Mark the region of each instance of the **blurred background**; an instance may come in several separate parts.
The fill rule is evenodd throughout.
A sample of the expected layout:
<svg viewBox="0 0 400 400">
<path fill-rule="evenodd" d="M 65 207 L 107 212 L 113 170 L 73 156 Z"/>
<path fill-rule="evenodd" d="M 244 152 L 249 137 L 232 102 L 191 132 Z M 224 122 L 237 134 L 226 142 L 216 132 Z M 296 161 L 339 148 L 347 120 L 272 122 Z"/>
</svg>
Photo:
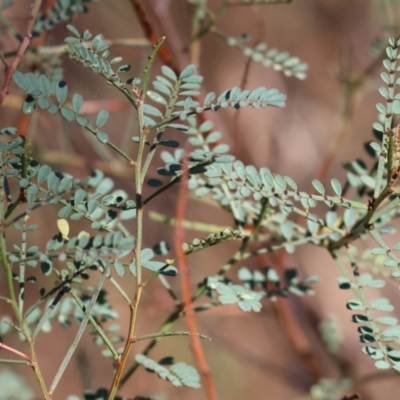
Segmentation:
<svg viewBox="0 0 400 400">
<path fill-rule="evenodd" d="M 377 117 L 375 105 L 379 99 L 382 46 L 390 35 L 398 35 L 400 4 L 393 0 L 295 0 L 290 4 L 249 5 L 230 7 L 215 25 L 228 36 L 246 38 L 249 46 L 264 42 L 271 48 L 289 52 L 308 64 L 307 79 L 299 80 L 250 60 L 215 34 L 207 33 L 192 50 L 191 54 L 182 52 L 190 39 L 195 6 L 184 0 L 148 0 L 140 2 L 157 37 L 166 36 L 165 48 L 174 56 L 173 61 L 180 69 L 194 61 L 204 79 L 203 91 L 219 93 L 234 86 L 276 88 L 288 95 L 285 109 L 269 108 L 265 110 L 226 110 L 208 115 L 238 158 L 259 168 L 265 166 L 278 173 L 293 178 L 301 190 L 307 191 L 314 177 L 326 182 L 335 177 L 343 181 L 345 173 L 341 166 L 346 161 L 366 157 L 362 144 L 372 138 L 372 125 Z M 290 400 L 332 400 L 343 397 L 311 397 L 310 390 L 321 378 L 338 379 L 344 375 L 350 377 L 364 400 L 397 399 L 400 388 L 400 380 L 394 374 L 378 372 L 369 357 L 362 353 L 355 325 L 350 322 L 350 312 L 344 307 L 349 294 L 338 289 L 336 278 L 339 274 L 329 255 L 317 247 L 304 246 L 291 255 L 278 253 L 262 258 L 238 263 L 251 269 L 273 266 L 279 271 L 293 267 L 298 268 L 300 277 L 316 274 L 320 276 L 313 297 L 292 297 L 272 303 L 265 300 L 261 313 L 242 313 L 234 306 L 220 307 L 197 315 L 200 332 L 213 338 L 203 345 L 213 376 L 219 399 Z M 0 110 L 1 127 L 14 126 L 25 131 L 32 144 L 32 156 L 37 160 L 82 178 L 98 167 L 115 180 L 115 186 L 134 196 L 131 172 L 124 163 L 75 124 L 44 112 L 37 112 L 29 119 L 20 114 L 24 94 L 13 84 Z M 130 138 L 136 134 L 136 115 L 125 99 L 99 76 L 63 55 L 58 65 L 49 57 L 46 61 L 34 54 L 28 54 L 20 67 L 24 73 L 37 66 L 45 70 L 53 67 L 67 82 L 71 93 L 81 93 L 85 100 L 84 112 L 91 121 L 100 108 L 107 108 L 112 114 L 106 128 L 113 142 L 133 156 L 134 145 Z M 130 76 L 141 76 L 151 48 L 144 34 L 134 8 L 129 0 L 103 0 L 86 4 L 90 12 L 77 14 L 72 23 L 81 32 L 87 29 L 94 35 L 100 33 L 110 40 L 130 39 L 130 46 L 111 46 L 111 53 L 132 65 Z M 113 364 L 103 358 L 89 335 L 85 335 L 56 392 L 55 399 L 66 399 L 69 394 L 81 395 L 84 390 L 110 386 Z M 131 398 L 138 394 L 160 400 L 205 399 L 203 389 L 176 388 L 140 367 L 120 393 Z M 37 340 L 38 356 L 46 382 L 50 382 L 78 328 L 75 323 L 67 330 L 54 323 L 52 332 L 41 334 Z M 146 290 L 139 316 L 138 334 L 156 332 L 175 304 L 155 280 Z M 38 399 L 37 384 L 31 371 L 23 367 L 7 368 L 0 366 L 0 399 Z M 217 271 L 237 247 L 235 243 L 222 245 L 191 256 L 188 261 L 193 285 Z M 188 219 L 224 226 L 232 226 L 231 216 L 211 202 L 190 199 L 186 215 Z M 187 337 L 164 338 L 149 356 L 157 360 L 168 355 L 195 365 Z M 31 219 L 41 227 L 34 240 L 43 246 L 57 231 L 57 207 L 36 210 Z M 318 328 L 320 321 L 334 317 L 342 338 L 339 355 L 333 358 L 326 350 Z M 146 218 L 144 240 L 146 248 L 163 239 L 173 245 L 174 228 Z M 22 34 L 26 28 L 30 2 L 26 0 L 14 0 L 14 5 L 2 13 Z M 32 43 L 43 51 L 54 52 L 68 34 L 63 22 Z M 152 203 L 149 210 L 173 216 L 176 208 L 177 190 L 173 189 Z M 23 380 L 14 398 L 1 395 L 2 380 L 11 371 L 18 373 Z M 110 289 L 108 298 L 120 315 L 121 332 L 127 332 L 129 313 L 118 293 Z M 0 20 L 0 52 L 4 55 L 18 48 L 18 43 Z M 384 296 L 398 299 L 397 286 L 388 281 Z M 134 284 L 126 279 L 120 282 L 130 295 L 133 291 Z M 27 303 L 36 300 L 37 291 L 27 288 Z M 220 0 L 208 0 L 208 6 L 215 11 L 222 5 Z M 169 132 L 168 138 L 184 141 L 183 133 Z M 173 330 L 186 330 L 185 321 L 179 319 Z M 76 232 L 86 228 L 83 221 L 70 228 Z M 188 230 L 186 236 L 188 242 L 200 233 Z M 0 303 L 0 316 L 10 312 L 4 303 Z M 6 343 L 18 347 L 18 339 L 10 336 Z M 162 163 L 157 156 L 150 177 Z M 180 295 L 179 280 L 169 280 Z M 153 72 L 157 74 L 162 63 L 158 57 Z M 37 273 L 41 286 L 52 286 Z M 4 280 L 0 274 L 0 293 L 5 293 Z M 43 1 L 43 8 L 50 8 L 55 1 Z M 140 343 L 135 345 L 134 354 L 142 347 Z M 26 398 L 20 390 L 27 389 Z M 7 239 L 12 243 L 13 232 Z M 339 380 L 332 384 L 339 388 Z"/>
</svg>

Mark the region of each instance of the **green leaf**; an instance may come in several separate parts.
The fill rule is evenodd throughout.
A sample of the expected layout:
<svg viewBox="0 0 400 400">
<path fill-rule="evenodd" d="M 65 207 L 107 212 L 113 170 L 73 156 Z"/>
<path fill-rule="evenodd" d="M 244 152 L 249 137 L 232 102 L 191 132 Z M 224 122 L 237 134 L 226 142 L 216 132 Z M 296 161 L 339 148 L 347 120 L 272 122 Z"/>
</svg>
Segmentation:
<svg viewBox="0 0 400 400">
<path fill-rule="evenodd" d="M 98 114 L 96 118 L 96 124 L 97 128 L 100 128 L 105 125 L 109 117 L 109 113 L 107 110 L 103 109 L 101 109 Z M 103 140 L 98 139 L 101 141 Z M 108 139 L 107 140 L 108 142 Z"/>
<path fill-rule="evenodd" d="M 82 35 L 83 40 L 87 41 L 91 39 L 92 38 L 92 34 L 87 30 L 86 29 Z"/>
<path fill-rule="evenodd" d="M 86 191 L 80 188 L 79 189 L 78 188 L 74 194 L 74 202 L 76 206 L 78 204 L 85 200 L 86 196 Z"/>
<path fill-rule="evenodd" d="M 122 57 L 116 57 L 112 59 L 111 58 L 110 63 L 111 65 L 116 64 L 122 61 Z"/>
<path fill-rule="evenodd" d="M 130 65 L 126 64 L 127 65 L 123 65 L 118 68 L 117 73 L 126 72 L 130 71 L 131 67 Z"/>
<path fill-rule="evenodd" d="M 36 102 L 34 98 L 30 95 L 28 95 L 25 100 L 23 104 L 22 109 L 23 113 L 27 115 L 32 115 L 34 111 Z"/>
<path fill-rule="evenodd" d="M 174 373 L 180 380 L 184 386 L 195 388 L 200 388 L 201 386 L 200 381 L 200 377 L 197 371 L 194 367 L 190 366 L 183 362 L 179 362 L 170 367 L 170 371 Z"/>
<path fill-rule="evenodd" d="M 179 78 L 180 80 L 184 80 L 189 77 L 196 73 L 197 69 L 198 68 L 194 65 L 188 65 L 188 66 L 184 68 L 182 72 L 180 74 Z"/>
<path fill-rule="evenodd" d="M 58 189 L 59 194 L 67 192 L 72 188 L 73 183 L 72 179 L 68 178 L 69 177 L 65 177 L 61 179 Z"/>
<path fill-rule="evenodd" d="M 21 179 L 19 182 L 19 186 L 22 188 L 26 188 L 29 184 L 29 180 L 27 179 Z"/>
<path fill-rule="evenodd" d="M 68 107 L 62 107 L 60 111 L 61 111 L 61 115 L 67 120 L 69 121 L 73 121 L 77 118 L 76 117 L 75 111 Z"/>
<path fill-rule="evenodd" d="M 76 117 L 76 121 L 80 126 L 85 127 L 87 126 L 89 122 L 87 118 L 80 115 L 79 115 Z"/>
<path fill-rule="evenodd" d="M 95 49 L 96 49 L 97 45 L 103 40 L 104 40 L 104 36 L 101 34 L 97 34 L 99 35 L 96 35 L 93 39 L 91 43 L 92 48 Z"/>
<path fill-rule="evenodd" d="M 0 9 L 3 10 L 7 9 L 8 8 L 13 4 L 13 0 L 2 0 L 2 1 Z"/>
<path fill-rule="evenodd" d="M 67 205 L 59 210 L 58 215 L 59 218 L 68 218 L 72 211 L 73 211 L 73 207 L 71 205 Z"/>
<path fill-rule="evenodd" d="M 161 67 L 161 69 L 162 73 L 168 78 L 173 81 L 176 81 L 177 79 L 177 77 L 175 73 L 172 69 L 165 65 Z"/>
<path fill-rule="evenodd" d="M 97 50 L 98 52 L 102 52 L 108 49 L 109 47 L 109 46 L 108 42 L 104 41 L 102 42 L 98 45 Z"/>
<path fill-rule="evenodd" d="M 60 106 L 65 102 L 68 94 L 68 87 L 65 81 L 60 81 L 56 83 L 55 88 L 55 94 Z"/>
<path fill-rule="evenodd" d="M 52 272 L 53 265 L 50 259 L 49 259 L 45 261 L 42 261 L 40 265 L 42 272 L 45 276 L 49 276 Z"/>
<path fill-rule="evenodd" d="M 139 78 L 133 77 L 135 78 L 131 78 L 126 81 L 126 84 L 133 85 L 137 85 L 141 83 L 141 79 Z"/>
<path fill-rule="evenodd" d="M 0 132 L 1 135 L 15 135 L 17 132 L 17 128 L 13 127 L 6 127 L 8 128 L 3 128 Z"/>
<path fill-rule="evenodd" d="M 316 191 L 321 194 L 324 195 L 325 193 L 325 189 L 322 183 L 315 179 L 315 180 L 312 181 L 312 184 Z"/>
<path fill-rule="evenodd" d="M 37 103 L 40 109 L 44 110 L 48 110 L 49 109 L 51 105 L 50 101 L 49 101 L 45 98 L 44 97 L 40 97 L 37 101 Z"/>
<path fill-rule="evenodd" d="M 163 116 L 162 112 L 155 107 L 147 104 L 144 104 L 143 106 L 143 110 L 144 114 L 150 115 L 162 118 Z"/>
<path fill-rule="evenodd" d="M 44 97 L 48 98 L 51 94 L 51 86 L 50 81 L 47 76 L 44 75 L 40 75 L 38 79 L 39 81 L 39 87 Z"/>
<path fill-rule="evenodd" d="M 32 185 L 28 187 L 26 192 L 27 194 L 27 196 L 28 204 L 31 205 L 34 203 L 36 195 L 37 194 L 39 190 L 37 186 L 33 185 Z"/>
<path fill-rule="evenodd" d="M 337 196 L 341 196 L 342 192 L 342 188 L 340 182 L 335 178 L 331 180 L 331 184 L 334 191 Z"/>
<path fill-rule="evenodd" d="M 66 27 L 72 34 L 78 38 L 80 38 L 80 34 L 79 32 L 73 25 L 69 24 Z"/>
<path fill-rule="evenodd" d="M 373 126 L 374 129 L 379 132 L 384 132 L 384 128 L 382 124 L 378 123 L 374 123 Z"/>
<path fill-rule="evenodd" d="M 23 91 L 28 92 L 30 90 L 28 82 L 24 74 L 19 71 L 16 71 L 12 76 L 13 79 L 17 86 L 19 86 Z"/>
<path fill-rule="evenodd" d="M 124 277 L 125 275 L 125 268 L 122 264 L 121 262 L 115 261 L 114 263 L 114 267 L 116 274 L 120 277 Z"/>
<path fill-rule="evenodd" d="M 152 187 L 159 187 L 163 186 L 163 182 L 157 179 L 148 179 L 147 184 Z"/>
<path fill-rule="evenodd" d="M 49 175 L 52 171 L 52 169 L 47 165 L 42 165 L 39 170 L 38 175 L 38 183 L 42 183 L 47 179 Z"/>
<path fill-rule="evenodd" d="M 85 214 L 81 213 L 77 212 L 79 213 L 75 213 L 70 216 L 70 219 L 73 220 L 77 220 L 81 219 L 84 215 Z"/>
<path fill-rule="evenodd" d="M 168 104 L 167 102 L 159 93 L 152 91 L 148 90 L 146 94 L 153 101 L 166 106 Z"/>
<path fill-rule="evenodd" d="M 168 96 L 172 95 L 171 94 L 171 92 L 167 85 L 166 85 L 163 83 L 158 81 L 154 81 L 153 84 L 154 87 L 157 91 L 167 95 Z"/>
<path fill-rule="evenodd" d="M 99 141 L 103 143 L 108 143 L 109 139 L 109 135 L 105 132 L 103 131 L 100 131 L 96 132 L 96 135 Z"/>
<path fill-rule="evenodd" d="M 74 94 L 72 99 L 72 103 L 73 109 L 77 115 L 78 114 L 79 114 L 82 108 L 83 104 L 83 97 L 79 94 Z"/>
</svg>

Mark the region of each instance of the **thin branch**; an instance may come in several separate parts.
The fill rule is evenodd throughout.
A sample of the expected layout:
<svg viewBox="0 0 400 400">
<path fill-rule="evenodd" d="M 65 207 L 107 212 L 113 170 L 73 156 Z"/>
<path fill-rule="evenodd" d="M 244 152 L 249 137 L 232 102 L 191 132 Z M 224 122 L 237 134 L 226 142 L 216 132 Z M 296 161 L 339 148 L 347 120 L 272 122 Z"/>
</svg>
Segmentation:
<svg viewBox="0 0 400 400">
<path fill-rule="evenodd" d="M 158 39 L 149 21 L 140 1 L 141 0 L 130 0 L 130 2 L 133 7 L 134 8 L 140 24 L 141 24 L 142 28 L 147 39 L 149 41 L 155 45 L 157 43 Z M 167 50 L 165 46 L 161 46 L 158 52 L 158 56 L 160 57 L 164 64 L 171 68 L 173 71 L 179 75 L 179 68 L 177 64 L 173 61 L 173 57 L 171 53 Z"/>
<path fill-rule="evenodd" d="M 28 356 L 21 352 L 0 342 L 0 348 L 2 348 L 11 352 L 23 358 L 29 362 L 30 365 L 32 361 Z"/>
<path fill-rule="evenodd" d="M 232 1 L 227 1 L 226 4 L 228 7 L 241 6 L 246 6 L 265 5 L 288 4 L 289 4 L 293 1 L 291 0 L 250 0 L 238 1 L 230 0 Z"/>
<path fill-rule="evenodd" d="M 24 41 L 23 40 L 23 38 L 16 28 L 15 28 L 13 24 L 11 24 L 9 20 L 1 13 L 0 14 L 0 23 L 2 23 L 6 28 L 12 36 L 13 36 L 20 42 Z"/>
<path fill-rule="evenodd" d="M 30 363 L 29 361 L 21 360 L 14 360 L 4 359 L 0 359 L 0 364 L 13 364 L 26 365 L 30 365 Z"/>
<path fill-rule="evenodd" d="M 203 376 L 208 399 L 213 400 L 217 399 L 216 393 L 210 369 L 200 342 L 199 338 L 196 334 L 198 330 L 196 321 L 194 315 L 191 290 L 190 285 L 190 276 L 185 255 L 182 249 L 184 241 L 184 230 L 182 224 L 185 214 L 188 192 L 188 177 L 187 158 L 185 158 L 183 167 L 182 182 L 179 193 L 177 205 L 176 216 L 175 243 L 175 248 L 176 254 L 180 256 L 178 260 L 178 267 L 180 272 L 181 284 L 182 288 L 185 313 L 185 318 L 191 335 L 190 339 L 192 351 L 198 365 Z"/>
<path fill-rule="evenodd" d="M 144 335 L 136 338 L 136 341 L 138 341 L 156 338 L 162 337 L 181 336 L 192 336 L 191 332 L 185 331 L 174 331 L 172 332 L 159 332 L 157 333 Z M 200 334 L 195 332 L 195 336 L 199 337 L 199 338 L 211 341 L 211 338 L 205 335 Z"/>
<path fill-rule="evenodd" d="M 121 38 L 119 39 L 106 39 L 102 42 L 108 43 L 110 47 L 130 47 L 137 48 L 135 47 L 143 48 L 147 48 L 151 46 L 151 42 L 145 38 Z M 61 55 L 65 53 L 69 45 L 65 44 L 60 45 L 50 46 L 42 46 L 37 48 L 37 53 L 41 55 Z M 89 41 L 87 42 L 83 42 L 81 43 L 89 45 L 92 43 Z"/>
<path fill-rule="evenodd" d="M 85 314 L 82 321 L 73 343 L 70 347 L 61 364 L 56 374 L 50 387 L 49 392 L 51 397 L 70 360 L 86 328 L 92 309 L 96 303 L 98 296 L 106 278 L 106 272 L 102 271 L 99 281 L 93 294 L 89 304 L 86 309 Z"/>
<path fill-rule="evenodd" d="M 9 86 L 11 82 L 12 75 L 16 70 L 25 52 L 29 45 L 32 38 L 32 32 L 35 22 L 38 13 L 41 5 L 42 0 L 35 0 L 32 4 L 26 33 L 15 57 L 11 65 L 7 70 L 2 90 L 0 94 L 0 105 L 2 104 L 6 95 L 7 95 Z"/>
<path fill-rule="evenodd" d="M 320 364 L 313 350 L 313 347 L 308 338 L 294 314 L 287 299 L 278 298 L 273 304 L 279 320 L 281 327 L 293 348 L 302 361 L 305 368 L 315 384 L 324 375 Z M 285 255 L 284 253 L 279 253 L 276 264 L 278 271 L 283 271 Z M 259 256 L 259 262 L 263 267 L 266 261 L 265 256 Z"/>
</svg>

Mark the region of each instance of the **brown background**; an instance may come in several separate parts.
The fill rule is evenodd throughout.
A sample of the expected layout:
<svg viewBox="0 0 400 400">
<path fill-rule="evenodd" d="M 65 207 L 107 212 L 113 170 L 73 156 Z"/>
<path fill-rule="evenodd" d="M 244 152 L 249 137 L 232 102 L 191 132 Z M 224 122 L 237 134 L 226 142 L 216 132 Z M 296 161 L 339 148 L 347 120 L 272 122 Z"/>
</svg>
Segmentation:
<svg viewBox="0 0 400 400">
<path fill-rule="evenodd" d="M 361 145 L 372 138 L 371 127 L 376 118 L 375 103 L 380 101 L 377 89 L 381 83 L 378 69 L 369 77 L 352 102 L 351 120 L 342 131 L 344 87 L 339 78 L 342 74 L 357 78 L 373 63 L 369 51 L 372 41 L 390 31 L 390 23 L 399 24 L 397 2 L 357 0 L 298 0 L 289 5 L 236 7 L 226 13 L 217 26 L 233 37 L 248 32 L 254 42 L 258 40 L 297 56 L 309 64 L 308 78 L 303 81 L 285 77 L 280 73 L 251 62 L 246 88 L 264 86 L 277 88 L 288 96 L 286 109 L 245 110 L 237 114 L 230 110 L 211 115 L 225 142 L 235 146 L 236 155 L 245 162 L 293 177 L 302 190 L 307 190 L 335 137 L 342 134 L 341 147 L 326 177 L 343 180 L 345 173 L 340 166 L 342 162 L 359 157 L 366 159 Z M 288 333 L 277 316 L 277 308 L 266 301 L 260 314 L 243 314 L 230 306 L 199 314 L 199 331 L 212 337 L 213 341 L 203 343 L 220 399 L 257 399 L 277 400 L 304 399 L 314 379 L 288 337 Z M 372 361 L 362 353 L 355 326 L 349 322 L 350 313 L 344 308 L 348 293 L 340 292 L 336 283 L 337 269 L 327 254 L 318 248 L 307 246 L 281 259 L 285 267 L 298 267 L 302 277 L 317 273 L 321 278 L 314 297 L 288 299 L 289 309 L 308 340 L 318 364 L 317 370 L 323 377 L 339 377 L 338 365 L 326 352 L 318 334 L 317 323 L 329 315 L 335 315 L 340 323 L 343 339 L 340 355 L 353 379 L 375 372 Z M 99 155 L 88 144 L 88 137 L 77 125 L 39 111 L 30 119 L 28 135 L 32 140 L 34 158 L 81 177 L 87 175 L 101 156 L 117 186 L 133 195 L 132 181 L 109 152 Z M 106 126 L 112 140 L 132 154 L 131 136 L 135 134 L 135 114 L 101 78 L 63 56 L 62 61 L 70 91 L 81 93 L 88 102 L 87 109 L 104 100 L 103 108 L 118 107 Z M 201 42 L 200 71 L 205 78 L 203 90 L 219 92 L 241 83 L 244 76 L 246 58 L 215 36 L 207 34 Z M 81 31 L 88 29 L 92 34 L 102 33 L 109 39 L 144 37 L 129 0 L 104 0 L 90 5 L 88 15 L 80 14 L 73 23 Z M 79 347 L 80 358 L 73 359 L 55 394 L 55 399 L 65 399 L 68 394 L 81 394 L 85 387 L 93 389 L 110 385 L 112 366 L 99 355 L 99 348 L 86 335 Z M 171 52 L 179 51 L 186 43 L 190 33 L 191 7 L 183 0 L 149 0 L 142 3 L 158 36 L 164 35 Z M 141 368 L 121 393 L 126 396 L 164 394 L 160 399 L 205 399 L 203 390 L 177 389 Z M 54 373 L 74 337 L 76 325 L 66 331 L 56 325 L 52 333 L 41 335 L 37 341 L 39 360 L 47 383 L 51 381 Z M 145 293 L 139 316 L 139 334 L 155 332 L 174 306 L 159 284 L 155 281 Z M 193 284 L 216 271 L 229 257 L 236 245 L 221 245 L 218 249 L 208 250 L 189 258 Z M 187 218 L 222 225 L 231 223 L 230 216 L 212 204 L 192 200 L 188 207 Z M 397 378 L 375 380 L 359 389 L 363 400 L 397 399 L 400 387 Z M 194 364 L 187 337 L 165 338 L 151 355 L 155 360 L 168 355 Z M 31 217 L 42 227 L 30 240 L 43 244 L 58 231 L 55 224 L 57 212 L 56 207 L 39 210 Z M 19 115 L 17 107 L 22 93 L 14 85 L 0 112 L 1 126 L 17 126 Z M 111 48 L 112 54 L 121 56 L 132 65 L 132 75 L 140 76 L 148 53 L 146 48 Z M 173 229 L 147 220 L 144 236 L 145 245 L 150 246 L 160 240 L 173 241 Z M 4 13 L 23 33 L 30 1 L 15 0 L 15 6 Z M 150 209 L 171 215 L 175 212 L 176 191 L 172 190 L 162 199 L 152 203 Z M 120 312 L 122 331 L 127 331 L 128 312 L 118 295 L 110 290 L 109 299 Z M 48 34 L 46 45 L 61 44 L 68 31 L 61 24 Z M 1 51 L 15 50 L 16 41 L 1 27 Z M 274 256 L 265 261 L 257 260 L 240 265 L 258 268 L 268 263 L 274 267 L 280 260 Z M 32 374 L 21 367 L 14 369 L 24 375 L 34 389 L 36 384 Z M 396 299 L 396 284 L 389 283 L 385 294 Z M 177 60 L 181 67 L 190 62 L 186 55 Z M 129 293 L 133 283 L 126 277 L 123 284 Z M 179 321 L 173 329 L 186 329 L 184 321 Z M 89 365 L 89 378 L 83 379 L 82 372 Z M 85 223 L 71 227 L 75 231 L 85 229 Z M 27 301 L 34 300 L 37 291 L 27 294 Z M 0 314 L 10 313 L 0 302 Z M 9 338 L 7 344 L 18 346 L 17 340 Z M 220 1 L 210 0 L 211 6 L 216 9 Z M 193 238 L 197 232 L 187 231 L 187 238 Z M 20 240 L 10 234 L 9 241 Z M 169 137 L 178 138 L 182 136 L 171 133 Z M 0 284 L 0 294 L 6 288 Z M 173 285 L 179 290 L 178 280 Z"/>
</svg>

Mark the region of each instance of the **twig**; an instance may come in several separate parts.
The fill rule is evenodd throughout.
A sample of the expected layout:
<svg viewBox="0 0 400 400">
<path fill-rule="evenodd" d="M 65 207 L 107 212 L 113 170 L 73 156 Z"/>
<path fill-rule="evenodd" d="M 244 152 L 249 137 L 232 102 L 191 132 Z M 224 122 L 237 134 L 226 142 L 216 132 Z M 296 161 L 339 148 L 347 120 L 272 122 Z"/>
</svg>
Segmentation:
<svg viewBox="0 0 400 400">
<path fill-rule="evenodd" d="M 4 359 L 0 359 L 0 364 L 15 364 L 30 365 L 30 363 L 29 361 L 21 360 L 14 360 Z"/>
<path fill-rule="evenodd" d="M 278 298 L 273 304 L 283 331 L 294 349 L 298 354 L 305 368 L 311 377 L 314 383 L 318 381 L 323 375 L 318 359 L 313 352 L 313 348 L 309 340 L 291 310 L 287 299 L 282 299 Z M 284 253 L 280 253 L 276 264 L 277 270 L 282 271 L 284 268 L 283 261 L 284 263 Z M 264 266 L 265 264 L 265 256 L 259 256 L 259 262 Z"/>
<path fill-rule="evenodd" d="M 98 323 L 97 323 L 95 318 L 91 315 L 89 315 L 89 320 L 93 327 L 104 343 L 112 355 L 113 359 L 117 360 L 119 355 L 118 354 L 116 350 L 114 349 L 113 345 L 104 332 Z M 70 294 L 78 305 L 82 310 L 84 313 L 85 311 L 85 307 L 80 298 L 71 290 Z"/>
<path fill-rule="evenodd" d="M 144 286 L 143 283 L 141 259 L 141 255 L 143 236 L 143 214 L 144 214 L 142 169 L 143 155 L 145 144 L 147 140 L 148 128 L 144 123 L 144 116 L 143 112 L 144 98 L 151 71 L 151 68 L 157 53 L 162 45 L 163 39 L 156 41 L 144 72 L 143 85 L 143 91 L 133 93 L 136 97 L 135 108 L 137 108 L 139 129 L 139 143 L 136 156 L 135 165 L 136 165 L 134 177 L 135 181 L 136 201 L 136 242 L 134 252 L 134 260 L 136 271 L 136 288 L 134 297 L 132 302 L 129 302 L 130 314 L 129 329 L 124 349 L 120 357 L 117 361 L 117 366 L 108 396 L 108 400 L 113 400 L 118 392 L 123 371 L 132 347 L 135 342 L 135 334 L 139 305 Z"/>
<path fill-rule="evenodd" d="M 354 400 L 361 399 L 361 396 L 357 393 L 354 394 L 349 396 L 345 395 L 341 400 Z"/>
<path fill-rule="evenodd" d="M 198 336 L 196 336 L 198 330 L 196 321 L 194 316 L 190 283 L 190 277 L 185 255 L 184 254 L 182 248 L 184 241 L 184 230 L 182 224 L 184 218 L 186 207 L 188 192 L 188 177 L 187 158 L 184 159 L 183 172 L 177 205 L 176 216 L 175 243 L 175 248 L 176 254 L 180 256 L 178 260 L 183 296 L 183 300 L 185 312 L 185 318 L 191 335 L 190 340 L 193 353 L 194 356 L 203 376 L 208 399 L 213 400 L 217 399 L 216 393 L 212 378 L 211 372 L 206 359 Z"/>
<path fill-rule="evenodd" d="M 98 296 L 106 278 L 106 272 L 101 270 L 101 275 L 99 281 L 90 301 L 90 302 L 86 309 L 85 314 L 75 338 L 74 342 L 73 342 L 63 360 L 56 374 L 50 387 L 49 393 L 51 397 L 56 387 L 68 364 L 81 338 L 89 320 L 90 315 L 93 308 L 97 300 Z"/>
<path fill-rule="evenodd" d="M 239 121 L 242 109 L 240 109 L 235 112 L 234 119 L 234 128 L 232 134 L 232 140 L 233 144 L 232 149 L 232 155 L 239 156 L 239 149 L 242 147 L 239 140 L 240 139 L 239 134 Z M 252 56 L 248 56 L 246 61 L 241 80 L 239 87 L 243 90 L 246 88 L 251 67 L 253 60 Z M 257 23 L 258 21 L 259 30 L 258 39 L 256 40 L 256 44 L 259 44 L 263 35 L 264 27 L 264 21 L 258 17 Z"/>
<path fill-rule="evenodd" d="M 271 0 L 267 1 L 257 0 L 237 1 L 232 0 L 226 2 L 226 5 L 230 7 L 237 6 L 245 6 L 264 5 L 268 5 L 285 4 L 289 4 L 293 1 L 291 0 Z"/>
<path fill-rule="evenodd" d="M 156 44 L 158 40 L 157 36 L 154 31 L 141 4 L 140 0 L 130 0 L 131 5 L 134 7 L 136 13 L 143 30 L 146 37 L 151 43 Z M 164 64 L 171 68 L 173 71 L 179 75 L 179 68 L 173 60 L 172 54 L 163 46 L 159 48 L 158 53 Z"/>
<path fill-rule="evenodd" d="M 11 35 L 15 37 L 19 42 L 23 42 L 23 38 L 18 31 L 1 12 L 0 14 L 0 22 L 4 25 Z"/>
<path fill-rule="evenodd" d="M 29 356 L 28 356 L 21 352 L 0 342 L 0 348 L 4 348 L 4 349 L 9 351 L 15 354 L 16 354 L 21 357 L 28 361 L 30 364 L 31 362 L 31 358 L 30 360 Z"/>
<path fill-rule="evenodd" d="M 8 64 L 5 59 L 2 53 L 0 51 L 0 59 L 4 65 L 5 69 L 7 70 L 9 68 Z"/>
<path fill-rule="evenodd" d="M 144 335 L 136 338 L 136 341 L 151 339 L 161 337 L 182 336 L 191 336 L 193 335 L 189 332 L 185 331 L 175 331 L 171 332 L 159 332 L 152 334 Z M 195 332 L 195 336 L 200 337 L 198 338 L 204 339 L 209 341 L 212 339 L 209 337 Z"/>
<path fill-rule="evenodd" d="M 34 26 L 35 20 L 40 8 L 42 0 L 35 0 L 32 4 L 26 33 L 15 57 L 12 63 L 8 69 L 4 81 L 2 90 L 0 94 L 0 106 L 3 102 L 4 98 L 8 92 L 8 89 L 11 82 L 12 75 L 16 70 L 25 52 L 29 45 L 32 38 L 32 31 Z"/>
<path fill-rule="evenodd" d="M 222 231 L 227 228 L 227 226 L 217 225 L 205 223 L 189 220 L 184 220 L 186 221 L 182 221 L 182 224 L 185 229 L 189 229 L 202 232 L 211 233 L 216 233 Z M 147 215 L 151 220 L 172 226 L 175 226 L 176 221 L 175 218 L 153 211 L 149 211 Z"/>
<path fill-rule="evenodd" d="M 106 39 L 102 42 L 108 43 L 110 47 L 141 47 L 147 48 L 151 46 L 151 42 L 145 38 L 122 38 L 118 39 Z M 65 53 L 69 45 L 67 44 L 61 44 L 63 45 L 46 46 L 42 46 L 37 48 L 37 53 L 41 55 L 61 55 Z M 89 45 L 92 43 L 89 41 L 86 42 L 81 43 Z"/>
</svg>

